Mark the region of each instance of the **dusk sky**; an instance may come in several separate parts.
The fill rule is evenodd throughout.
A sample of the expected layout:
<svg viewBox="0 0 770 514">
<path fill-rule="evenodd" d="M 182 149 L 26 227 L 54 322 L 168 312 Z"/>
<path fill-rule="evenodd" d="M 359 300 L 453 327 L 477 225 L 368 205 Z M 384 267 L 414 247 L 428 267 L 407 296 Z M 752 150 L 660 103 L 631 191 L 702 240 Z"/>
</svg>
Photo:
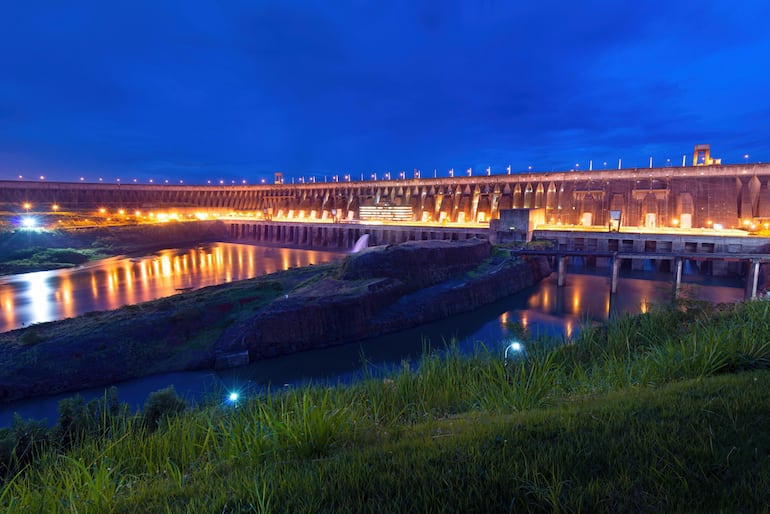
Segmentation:
<svg viewBox="0 0 770 514">
<path fill-rule="evenodd" d="M 192 183 L 271 180 L 277 170 L 288 179 L 315 176 L 317 181 L 348 173 L 357 178 L 420 169 L 424 176 L 446 176 L 451 167 L 459 177 L 470 167 L 474 174 L 503 173 L 509 164 L 513 171 L 581 169 L 611 168 L 649 165 L 681 164 L 683 154 L 690 160 L 695 143 L 711 143 L 712 155 L 728 163 L 770 161 L 770 1 L 643 1 L 363 0 L 175 2 L 156 0 L 69 2 L 27 0 L 3 3 L 0 19 L 0 179 L 94 180 L 148 180 Z"/>
</svg>

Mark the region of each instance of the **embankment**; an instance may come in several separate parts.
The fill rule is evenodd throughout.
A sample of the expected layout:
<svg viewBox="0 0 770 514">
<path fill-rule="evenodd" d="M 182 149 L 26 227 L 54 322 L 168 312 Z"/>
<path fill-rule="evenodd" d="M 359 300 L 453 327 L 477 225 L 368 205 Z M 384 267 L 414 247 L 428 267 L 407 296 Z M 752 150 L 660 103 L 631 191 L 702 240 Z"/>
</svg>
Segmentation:
<svg viewBox="0 0 770 514">
<path fill-rule="evenodd" d="M 487 241 L 469 240 L 460 242 L 434 241 L 409 242 L 397 245 L 375 247 L 347 258 L 336 275 L 324 277 L 275 300 L 252 318 L 235 325 L 224 333 L 216 346 L 219 352 L 248 351 L 252 360 L 338 344 L 402 330 L 478 308 L 535 284 L 551 272 L 545 259 L 523 260 L 511 257 L 505 250 L 493 250 Z"/>
</svg>

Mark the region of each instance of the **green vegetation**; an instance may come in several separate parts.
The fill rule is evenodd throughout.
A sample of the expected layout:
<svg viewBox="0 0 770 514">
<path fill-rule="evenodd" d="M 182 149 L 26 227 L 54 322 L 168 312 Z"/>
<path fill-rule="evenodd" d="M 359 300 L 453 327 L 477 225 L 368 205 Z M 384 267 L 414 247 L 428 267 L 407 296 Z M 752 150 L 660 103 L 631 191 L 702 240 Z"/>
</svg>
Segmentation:
<svg viewBox="0 0 770 514">
<path fill-rule="evenodd" d="M 51 269 L 70 268 L 83 264 L 91 260 L 101 259 L 109 256 L 109 252 L 100 247 L 83 249 L 65 248 L 54 248 L 35 247 L 16 250 L 8 254 L 0 265 L 0 273 L 5 274 Z"/>
<path fill-rule="evenodd" d="M 572 341 L 523 341 L 528 353 L 507 361 L 481 345 L 471 356 L 454 349 L 426 353 L 417 367 L 406 365 L 386 376 L 371 376 L 350 386 L 290 388 L 231 404 L 215 402 L 187 409 L 170 389 L 152 395 L 142 413 L 131 415 L 117 404 L 111 391 L 99 402 L 70 401 L 53 430 L 21 419 L 0 435 L 5 481 L 0 484 L 0 512 L 117 512 L 213 512 L 768 512 L 770 508 L 770 402 L 766 401 L 770 380 L 770 301 L 717 306 L 687 301 L 634 317 L 621 317 L 606 325 L 589 325 Z"/>
</svg>

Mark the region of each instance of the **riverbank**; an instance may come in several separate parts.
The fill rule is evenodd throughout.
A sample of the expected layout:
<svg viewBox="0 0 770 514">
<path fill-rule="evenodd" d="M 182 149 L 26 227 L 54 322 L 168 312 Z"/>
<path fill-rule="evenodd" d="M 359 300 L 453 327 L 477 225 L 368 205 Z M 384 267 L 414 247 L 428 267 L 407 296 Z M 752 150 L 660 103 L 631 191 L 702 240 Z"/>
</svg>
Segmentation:
<svg viewBox="0 0 770 514">
<path fill-rule="evenodd" d="M 9 511 L 53 512 L 59 510 L 129 513 L 139 505 L 146 512 L 765 512 L 770 502 L 766 485 L 770 480 L 770 406 L 765 397 L 770 383 L 770 302 L 715 306 L 699 302 L 682 302 L 584 329 L 569 344 L 551 348 L 523 340 L 530 354 L 506 361 L 482 348 L 474 354 L 426 354 L 417 368 L 406 368 L 344 387 L 306 387 L 187 410 L 165 393 L 165 407 L 130 417 L 106 396 L 104 406 L 57 425 L 49 435 L 23 423 L 0 438 L 39 436 L 33 451 L 23 444 L 0 445 L 21 453 L 9 461 L 23 467 L 5 469 L 9 479 L 0 485 L 0 508 Z"/>
<path fill-rule="evenodd" d="M 210 287 L 107 312 L 94 312 L 81 317 L 31 326 L 25 329 L 0 334 L 0 402 L 112 384 L 120 381 L 163 372 L 212 368 L 230 353 L 247 354 L 246 361 L 339 344 L 397 330 L 475 308 L 531 285 L 550 272 L 543 260 L 524 261 L 501 251 L 495 251 L 484 241 L 434 242 L 402 244 L 368 251 L 348 258 L 343 265 L 324 265 L 301 268 L 236 283 Z M 394 258 L 401 264 L 396 267 L 391 266 Z M 421 315 L 403 316 L 404 311 Z"/>
</svg>

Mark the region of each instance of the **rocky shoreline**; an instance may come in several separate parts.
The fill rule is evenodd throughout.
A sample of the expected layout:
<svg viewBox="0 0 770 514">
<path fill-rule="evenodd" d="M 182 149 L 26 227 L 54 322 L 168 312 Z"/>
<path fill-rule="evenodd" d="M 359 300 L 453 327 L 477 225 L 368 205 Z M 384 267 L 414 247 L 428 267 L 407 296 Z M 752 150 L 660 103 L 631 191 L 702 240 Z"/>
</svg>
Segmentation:
<svg viewBox="0 0 770 514">
<path fill-rule="evenodd" d="M 222 356 L 239 354 L 249 361 L 339 344 L 397 331 L 478 308 L 535 284 L 551 272 L 544 258 L 522 259 L 479 239 L 459 242 L 437 241 L 412 242 L 372 248 L 350 256 L 343 263 L 290 270 L 241 282 L 211 287 L 141 304 L 45 324 L 0 334 L 0 403 L 31 397 L 103 386 L 155 373 L 212 368 Z"/>
</svg>

